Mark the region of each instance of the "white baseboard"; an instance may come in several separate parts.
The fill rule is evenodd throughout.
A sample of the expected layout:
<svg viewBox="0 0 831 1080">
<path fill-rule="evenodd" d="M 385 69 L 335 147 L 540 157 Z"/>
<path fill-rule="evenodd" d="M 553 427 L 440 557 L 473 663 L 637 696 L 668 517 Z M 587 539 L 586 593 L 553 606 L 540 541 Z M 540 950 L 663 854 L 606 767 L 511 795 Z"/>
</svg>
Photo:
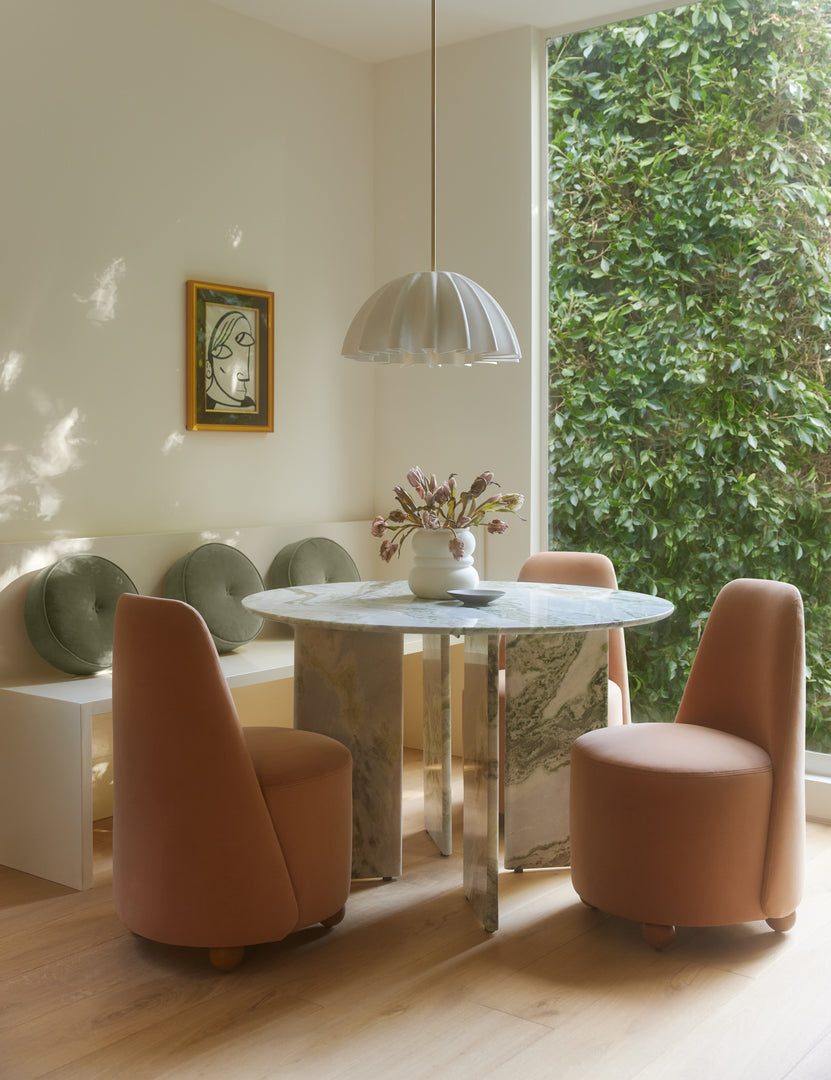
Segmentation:
<svg viewBox="0 0 831 1080">
<path fill-rule="evenodd" d="M 809 820 L 827 824 L 831 824 L 831 777 L 808 774 L 805 781 L 806 789 L 806 815 Z"/>
</svg>

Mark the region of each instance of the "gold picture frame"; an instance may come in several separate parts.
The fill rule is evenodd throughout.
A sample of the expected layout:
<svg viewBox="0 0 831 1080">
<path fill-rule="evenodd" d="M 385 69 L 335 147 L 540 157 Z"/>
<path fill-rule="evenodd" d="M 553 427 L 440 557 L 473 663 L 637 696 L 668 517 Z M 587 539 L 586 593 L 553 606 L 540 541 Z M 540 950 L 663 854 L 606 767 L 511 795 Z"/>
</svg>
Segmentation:
<svg viewBox="0 0 831 1080">
<path fill-rule="evenodd" d="M 187 367 L 187 409 L 186 426 L 188 431 L 223 431 L 274 432 L 274 296 L 273 292 L 189 280 L 186 285 Z"/>
</svg>

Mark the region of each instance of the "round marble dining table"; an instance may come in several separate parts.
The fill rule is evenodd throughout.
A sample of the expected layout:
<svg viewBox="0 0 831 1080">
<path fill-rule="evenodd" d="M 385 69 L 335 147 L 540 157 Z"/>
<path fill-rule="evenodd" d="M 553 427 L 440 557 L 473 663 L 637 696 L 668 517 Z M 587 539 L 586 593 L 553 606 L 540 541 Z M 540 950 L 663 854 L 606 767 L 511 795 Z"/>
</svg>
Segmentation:
<svg viewBox="0 0 831 1080">
<path fill-rule="evenodd" d="M 425 826 L 443 854 L 450 854 L 452 841 L 450 674 L 449 649 L 451 637 L 464 637 L 464 701 L 462 725 L 464 758 L 464 891 L 486 930 L 498 927 L 499 770 L 504 770 L 504 810 L 503 865 L 508 868 L 568 865 L 568 755 L 576 735 L 607 723 L 608 629 L 652 623 L 670 616 L 674 606 L 660 597 L 618 590 L 536 583 L 482 581 L 481 588 L 502 593 L 487 606 L 469 607 L 456 600 L 416 599 L 404 581 L 335 583 L 270 590 L 245 597 L 243 606 L 264 618 L 295 627 L 295 726 L 328 734 L 345 743 L 353 753 L 353 877 L 399 877 L 402 866 L 402 723 L 404 634 L 423 635 Z M 499 761 L 499 643 L 506 638 L 505 693 L 506 739 L 505 761 Z"/>
</svg>

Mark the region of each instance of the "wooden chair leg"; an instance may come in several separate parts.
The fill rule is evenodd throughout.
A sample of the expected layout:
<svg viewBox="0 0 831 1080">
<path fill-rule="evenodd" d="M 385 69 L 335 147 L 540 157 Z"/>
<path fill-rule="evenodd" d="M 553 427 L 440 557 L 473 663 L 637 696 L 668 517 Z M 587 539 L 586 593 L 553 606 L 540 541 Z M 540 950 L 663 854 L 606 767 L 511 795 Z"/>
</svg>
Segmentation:
<svg viewBox="0 0 831 1080">
<path fill-rule="evenodd" d="M 775 931 L 781 933 L 787 932 L 795 925 L 796 917 L 796 912 L 793 912 L 786 916 L 779 918 L 768 918 L 766 921 L 768 926 Z"/>
<path fill-rule="evenodd" d="M 321 924 L 325 927 L 332 927 L 337 925 L 345 918 L 345 906 L 333 915 L 325 919 L 321 920 Z"/>
<path fill-rule="evenodd" d="M 241 963 L 244 957 L 245 947 L 223 947 L 209 949 L 209 958 L 212 965 L 217 969 L 224 972 L 229 972 L 235 970 Z"/>
<path fill-rule="evenodd" d="M 642 937 L 645 942 L 653 948 L 657 950 L 661 950 L 668 946 L 674 941 L 676 934 L 675 926 L 669 925 L 662 925 L 658 924 L 644 923 L 642 926 Z"/>
</svg>

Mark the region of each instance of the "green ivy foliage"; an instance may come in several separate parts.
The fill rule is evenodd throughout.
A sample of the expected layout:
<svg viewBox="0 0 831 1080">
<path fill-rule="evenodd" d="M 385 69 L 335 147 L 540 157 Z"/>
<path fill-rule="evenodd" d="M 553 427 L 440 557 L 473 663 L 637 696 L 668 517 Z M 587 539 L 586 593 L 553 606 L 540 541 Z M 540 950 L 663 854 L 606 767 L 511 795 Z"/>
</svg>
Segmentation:
<svg viewBox="0 0 831 1080">
<path fill-rule="evenodd" d="M 831 749 L 831 515 L 829 511 L 831 404 L 824 377 L 831 351 L 831 5 L 827 0 L 717 0 L 559 39 L 549 49 L 550 183 L 550 547 L 602 550 L 615 561 L 621 588 L 661 594 L 677 605 L 672 620 L 627 638 L 634 700 L 639 716 L 674 716 L 704 622 L 718 590 L 735 576 L 773 578 L 797 584 L 806 605 L 810 739 L 819 748 Z"/>
</svg>

